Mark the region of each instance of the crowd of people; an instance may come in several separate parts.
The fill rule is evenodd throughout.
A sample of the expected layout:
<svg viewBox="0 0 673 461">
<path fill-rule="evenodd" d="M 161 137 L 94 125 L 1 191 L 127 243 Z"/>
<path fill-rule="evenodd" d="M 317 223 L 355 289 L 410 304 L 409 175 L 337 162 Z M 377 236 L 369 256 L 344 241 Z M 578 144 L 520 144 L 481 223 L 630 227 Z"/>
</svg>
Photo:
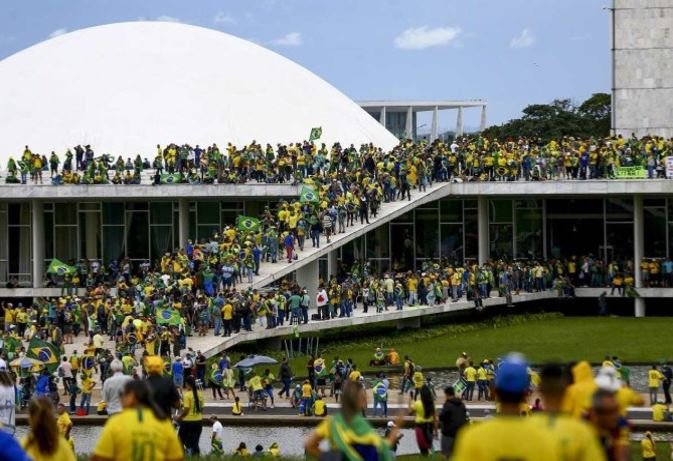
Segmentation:
<svg viewBox="0 0 673 461">
<path fill-rule="evenodd" d="M 394 187 L 400 172 L 406 171 L 412 186 L 425 180 L 440 181 L 454 180 L 471 181 L 475 180 L 488 181 L 587 179 L 615 178 L 619 167 L 639 167 L 647 171 L 647 178 L 665 177 L 665 157 L 673 153 L 673 141 L 654 136 L 624 138 L 620 135 L 601 139 L 578 139 L 566 137 L 545 142 L 539 139 L 523 138 L 501 141 L 476 135 L 443 142 L 438 140 L 431 143 L 403 141 L 388 153 L 371 144 L 345 147 L 336 142 L 333 146 L 306 141 L 282 145 L 262 145 L 254 141 L 243 147 L 229 143 L 221 150 L 217 143 L 206 147 L 171 144 L 156 147 L 156 153 L 152 161 L 138 154 L 134 158 L 95 153 L 91 145 L 79 145 L 66 151 L 62 158 L 58 153 L 35 153 L 27 145 L 17 161 L 11 156 L 7 165 L 6 183 L 41 183 L 48 172 L 52 184 L 141 184 L 143 171 L 151 172 L 152 183 L 185 183 L 198 184 L 258 182 L 272 183 L 299 182 L 304 178 L 330 175 L 338 172 L 340 178 L 364 168 L 369 175 L 384 178 Z"/>
</svg>

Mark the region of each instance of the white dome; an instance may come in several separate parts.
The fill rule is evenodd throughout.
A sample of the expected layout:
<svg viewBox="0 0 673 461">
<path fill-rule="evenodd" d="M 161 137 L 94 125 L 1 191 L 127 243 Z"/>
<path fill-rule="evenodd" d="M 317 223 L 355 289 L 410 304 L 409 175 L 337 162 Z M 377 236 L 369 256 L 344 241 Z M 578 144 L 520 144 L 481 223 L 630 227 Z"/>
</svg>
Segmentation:
<svg viewBox="0 0 673 461">
<path fill-rule="evenodd" d="M 255 140 L 260 143 L 287 143 L 307 140 L 312 127 L 322 127 L 323 137 L 317 142 L 351 144 L 372 143 L 387 149 L 394 147 L 396 138 L 356 104 L 322 79 L 295 63 L 261 46 L 218 31 L 189 25 L 163 22 L 134 22 L 106 25 L 80 30 L 45 41 L 0 61 L 0 160 L 3 169 L 9 155 L 20 156 L 26 143 L 35 152 L 48 155 L 53 150 L 61 154 L 70 146 L 90 144 L 97 154 L 105 153 L 154 157 L 156 144 L 165 145 L 169 142 L 208 145 L 215 142 L 222 146 L 228 142 L 241 146 Z"/>
</svg>

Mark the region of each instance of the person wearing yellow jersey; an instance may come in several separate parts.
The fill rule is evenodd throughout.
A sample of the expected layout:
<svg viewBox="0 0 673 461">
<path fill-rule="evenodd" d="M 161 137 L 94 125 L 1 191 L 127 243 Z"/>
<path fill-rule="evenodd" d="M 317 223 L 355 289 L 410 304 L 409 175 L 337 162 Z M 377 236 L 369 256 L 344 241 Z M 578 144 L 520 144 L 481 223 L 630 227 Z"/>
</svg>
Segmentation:
<svg viewBox="0 0 673 461">
<path fill-rule="evenodd" d="M 586 416 L 591 406 L 591 397 L 597 388 L 594 378 L 592 374 L 591 365 L 585 361 L 581 361 L 572 368 L 573 384 L 568 387 L 564 396 L 563 411 L 572 416 L 579 419 Z"/>
<path fill-rule="evenodd" d="M 653 439 L 650 431 L 646 431 L 640 445 L 641 445 L 641 453 L 643 461 L 656 461 L 656 444 Z"/>
<path fill-rule="evenodd" d="M 582 421 L 561 412 L 564 394 L 568 384 L 567 374 L 561 366 L 549 365 L 543 368 L 541 372 L 541 380 L 539 388 L 544 402 L 544 412 L 535 412 L 531 418 L 540 428 L 545 429 L 556 439 L 556 443 L 563 460 L 572 461 L 605 461 L 606 457 L 589 425 Z"/>
<path fill-rule="evenodd" d="M 353 365 L 350 374 L 348 375 L 348 379 L 352 381 L 358 381 L 362 375 L 360 371 L 358 370 L 356 365 Z"/>
<path fill-rule="evenodd" d="M 658 391 L 664 378 L 663 374 L 657 369 L 656 365 L 652 365 L 651 369 L 648 372 L 648 387 L 649 393 L 650 405 L 654 405 L 658 400 Z"/>
<path fill-rule="evenodd" d="M 464 400 L 473 401 L 473 394 L 476 383 L 477 377 L 477 371 L 474 367 L 472 361 L 470 361 L 468 366 L 464 369 L 463 373 L 466 383 L 466 388 L 463 395 Z"/>
<path fill-rule="evenodd" d="M 242 416 L 243 414 L 243 409 L 240 402 L 240 399 L 237 395 L 234 399 L 234 402 L 232 406 L 232 415 L 237 416 Z"/>
<path fill-rule="evenodd" d="M 415 415 L 415 423 L 416 439 L 419 450 L 422 456 L 427 456 L 432 448 L 432 442 L 438 433 L 438 420 L 435 408 L 432 392 L 428 386 L 423 385 L 420 390 L 419 394 L 420 398 L 411 402 L 409 410 L 410 414 Z"/>
<path fill-rule="evenodd" d="M 60 434 L 56 419 L 53 413 L 53 406 L 50 400 L 43 397 L 30 400 L 29 409 L 29 420 L 30 432 L 21 441 L 21 445 L 29 457 L 34 461 L 75 461 L 75 455 L 66 439 Z"/>
<path fill-rule="evenodd" d="M 477 366 L 477 378 L 478 396 L 478 400 L 488 400 L 489 396 L 488 387 L 489 389 L 488 372 L 486 366 Z"/>
<path fill-rule="evenodd" d="M 125 385 L 121 399 L 124 410 L 107 421 L 96 444 L 91 457 L 91 461 L 124 461 L 136 459 L 152 459 L 156 461 L 178 461 L 184 459 L 183 448 L 170 421 L 160 408 L 154 403 L 150 389 L 146 381 L 132 380 Z"/>
<path fill-rule="evenodd" d="M 73 424 L 69 414 L 65 407 L 64 403 L 59 403 L 57 409 L 58 416 L 56 422 L 59 432 L 66 440 L 73 451 L 73 453 L 75 452 L 74 447 L 74 440 L 71 435 L 71 431 Z"/>
<path fill-rule="evenodd" d="M 403 422 L 404 414 L 399 414 L 397 423 L 385 439 L 381 437 L 366 419 L 362 415 L 367 406 L 366 391 L 360 382 L 347 381 L 344 386 L 341 402 L 341 409 L 339 413 L 325 418 L 308 437 L 305 442 L 305 451 L 311 457 L 317 459 L 322 457 L 320 446 L 323 440 L 328 440 L 330 452 L 341 452 L 343 460 L 373 460 L 380 461 L 392 459 L 391 447 L 399 438 L 399 427 Z"/>
<path fill-rule="evenodd" d="M 261 405 L 266 406 L 265 392 L 263 382 L 263 378 L 256 373 L 257 372 L 252 371 L 251 376 L 248 382 L 248 389 L 250 390 L 251 394 L 252 401 Z"/>
<path fill-rule="evenodd" d="M 276 458 L 280 457 L 280 450 L 277 442 L 273 442 L 270 446 L 268 450 L 268 455 L 272 457 Z"/>
<path fill-rule="evenodd" d="M 312 408 L 313 390 L 309 380 L 305 380 L 301 387 L 301 392 L 302 398 L 301 403 L 303 406 L 305 416 L 309 416 Z"/>
<path fill-rule="evenodd" d="M 557 441 L 549 430 L 541 428 L 534 418 L 521 418 L 519 414 L 520 404 L 525 401 L 530 387 L 527 362 L 523 356 L 516 354 L 510 354 L 501 362 L 495 381 L 495 394 L 500 406 L 500 413 L 494 418 L 462 429 L 457 436 L 455 449 L 452 461 L 498 461 L 502 460 L 535 461 L 542 460 L 557 461 L 561 460 Z"/>
<path fill-rule="evenodd" d="M 323 417 L 327 415 L 327 407 L 325 401 L 318 395 L 314 403 L 314 407 L 313 412 L 314 416 L 319 417 Z"/>
<path fill-rule="evenodd" d="M 652 416 L 652 420 L 655 422 L 661 422 L 665 421 L 670 414 L 668 408 L 664 403 L 659 402 L 651 406 Z"/>
<path fill-rule="evenodd" d="M 193 376 L 188 376 L 185 380 L 183 399 L 182 412 L 176 419 L 180 424 L 178 435 L 185 448 L 188 455 L 196 456 L 200 456 L 199 440 L 202 430 L 202 426 L 204 402 L 204 397 L 202 391 L 198 389 L 196 382 Z"/>
</svg>

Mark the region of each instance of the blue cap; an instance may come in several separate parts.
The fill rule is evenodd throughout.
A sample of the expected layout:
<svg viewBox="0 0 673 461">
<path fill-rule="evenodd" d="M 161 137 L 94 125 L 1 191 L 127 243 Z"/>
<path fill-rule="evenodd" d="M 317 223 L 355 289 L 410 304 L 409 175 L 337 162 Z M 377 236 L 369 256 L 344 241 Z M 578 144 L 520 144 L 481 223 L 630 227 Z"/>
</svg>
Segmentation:
<svg viewBox="0 0 673 461">
<path fill-rule="evenodd" d="M 530 380 L 528 372 L 528 364 L 525 358 L 519 354 L 509 354 L 502 362 L 498 368 L 495 380 L 495 388 L 501 391 L 513 393 L 522 393 L 528 390 L 530 385 Z"/>
</svg>

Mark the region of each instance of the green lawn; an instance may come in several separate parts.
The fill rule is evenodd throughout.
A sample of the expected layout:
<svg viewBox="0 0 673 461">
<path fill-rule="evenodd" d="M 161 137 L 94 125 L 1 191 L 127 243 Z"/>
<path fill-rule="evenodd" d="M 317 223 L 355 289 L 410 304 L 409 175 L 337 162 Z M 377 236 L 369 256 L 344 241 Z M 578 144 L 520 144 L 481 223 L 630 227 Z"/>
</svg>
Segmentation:
<svg viewBox="0 0 673 461">
<path fill-rule="evenodd" d="M 330 340 L 321 349 L 328 361 L 336 355 L 343 359 L 350 357 L 362 369 L 372 371 L 368 364 L 376 346 L 395 347 L 403 358 L 406 353 L 424 368 L 453 367 L 456 357 L 464 350 L 476 359 L 495 358 L 509 351 L 523 352 L 532 363 L 556 361 L 568 362 L 583 359 L 599 363 L 606 354 L 617 355 L 626 363 L 656 363 L 673 358 L 673 353 L 665 345 L 667 333 L 673 329 L 673 318 L 641 318 L 563 317 L 551 314 L 537 314 L 514 320 L 497 318 L 479 323 L 444 325 L 399 333 L 392 328 L 388 334 L 374 334 L 367 338 Z M 304 374 L 307 357 L 300 357 L 292 360 L 292 365 L 296 374 Z"/>
</svg>

